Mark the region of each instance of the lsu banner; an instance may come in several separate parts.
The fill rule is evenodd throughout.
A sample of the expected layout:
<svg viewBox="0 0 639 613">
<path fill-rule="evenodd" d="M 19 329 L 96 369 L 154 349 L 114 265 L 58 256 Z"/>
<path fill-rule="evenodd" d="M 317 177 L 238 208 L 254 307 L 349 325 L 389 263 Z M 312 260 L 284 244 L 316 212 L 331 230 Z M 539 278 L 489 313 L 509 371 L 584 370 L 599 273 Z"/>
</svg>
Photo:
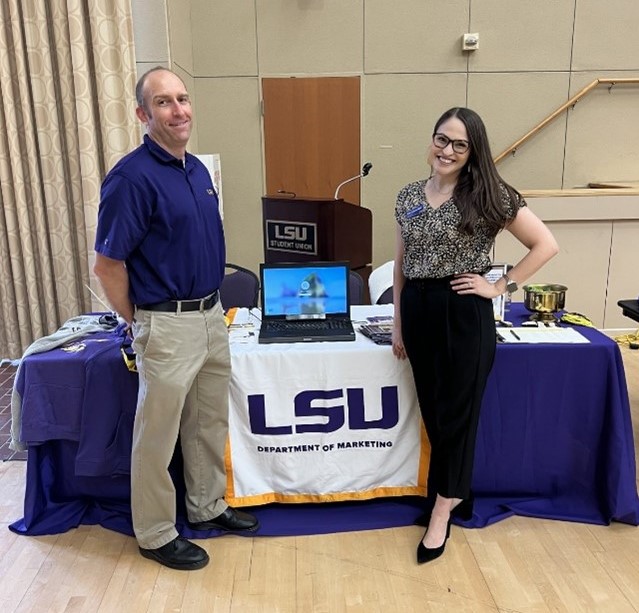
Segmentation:
<svg viewBox="0 0 639 613">
<path fill-rule="evenodd" d="M 331 343 L 318 343 L 313 350 L 295 351 L 289 346 L 272 346 L 260 352 L 233 352 L 229 433 L 230 447 L 227 454 L 227 502 L 234 506 L 258 505 L 273 502 L 315 502 L 366 499 L 382 496 L 425 495 L 429 448 L 421 420 L 408 360 L 396 360 L 388 348 L 356 343 L 331 347 Z"/>
</svg>

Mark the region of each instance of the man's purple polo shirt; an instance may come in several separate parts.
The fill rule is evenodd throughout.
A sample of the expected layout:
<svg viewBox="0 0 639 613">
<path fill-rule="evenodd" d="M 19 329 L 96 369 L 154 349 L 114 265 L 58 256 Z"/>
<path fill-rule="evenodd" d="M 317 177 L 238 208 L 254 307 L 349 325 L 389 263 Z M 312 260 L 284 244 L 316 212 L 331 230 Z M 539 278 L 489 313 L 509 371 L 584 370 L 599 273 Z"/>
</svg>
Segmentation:
<svg viewBox="0 0 639 613">
<path fill-rule="evenodd" d="M 186 153 L 185 166 L 146 135 L 142 145 L 120 160 L 107 175 L 102 185 L 95 246 L 96 252 L 113 259 L 125 261 L 130 281 L 129 297 L 134 304 L 146 304 L 166 301 L 203 298 L 219 288 L 224 275 L 225 257 L 225 244 L 217 197 L 209 173 L 203 164 L 191 154 Z"/>
</svg>

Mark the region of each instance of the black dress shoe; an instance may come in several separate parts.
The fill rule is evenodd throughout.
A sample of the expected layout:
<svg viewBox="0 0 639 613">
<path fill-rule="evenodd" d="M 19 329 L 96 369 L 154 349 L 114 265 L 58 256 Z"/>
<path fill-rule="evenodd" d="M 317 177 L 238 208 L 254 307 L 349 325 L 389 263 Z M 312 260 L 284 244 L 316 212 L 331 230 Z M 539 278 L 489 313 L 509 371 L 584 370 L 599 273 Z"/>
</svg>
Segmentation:
<svg viewBox="0 0 639 613">
<path fill-rule="evenodd" d="M 426 535 L 427 530 L 418 544 L 416 555 L 418 564 L 423 564 L 434 560 L 440 557 L 444 552 L 446 543 L 450 535 L 451 520 L 450 522 L 450 518 L 447 524 L 446 534 L 442 545 L 436 548 L 427 548 L 423 543 L 423 539 Z"/>
<path fill-rule="evenodd" d="M 156 549 L 144 549 L 140 547 L 139 550 L 143 557 L 156 561 L 163 565 L 173 569 L 182 570 L 196 570 L 202 568 L 208 564 L 209 560 L 209 556 L 204 549 L 182 537 L 178 537 L 161 547 Z"/>
<path fill-rule="evenodd" d="M 255 531 L 259 527 L 259 523 L 256 517 L 248 513 L 228 507 L 222 514 L 210 520 L 200 522 L 188 523 L 192 529 L 204 531 L 209 530 L 240 531 Z"/>
</svg>

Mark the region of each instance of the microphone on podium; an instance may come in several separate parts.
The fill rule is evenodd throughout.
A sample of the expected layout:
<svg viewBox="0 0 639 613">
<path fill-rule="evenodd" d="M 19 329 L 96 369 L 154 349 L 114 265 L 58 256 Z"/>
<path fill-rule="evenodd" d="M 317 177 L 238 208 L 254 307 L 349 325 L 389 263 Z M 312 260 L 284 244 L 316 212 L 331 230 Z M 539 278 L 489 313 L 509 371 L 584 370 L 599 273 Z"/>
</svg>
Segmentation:
<svg viewBox="0 0 639 613">
<path fill-rule="evenodd" d="M 346 180 L 339 184 L 335 191 L 334 198 L 336 201 L 338 198 L 338 194 L 341 187 L 354 180 L 362 178 L 367 176 L 372 168 L 372 163 L 367 162 L 363 165 L 361 173 L 357 175 Z"/>
</svg>

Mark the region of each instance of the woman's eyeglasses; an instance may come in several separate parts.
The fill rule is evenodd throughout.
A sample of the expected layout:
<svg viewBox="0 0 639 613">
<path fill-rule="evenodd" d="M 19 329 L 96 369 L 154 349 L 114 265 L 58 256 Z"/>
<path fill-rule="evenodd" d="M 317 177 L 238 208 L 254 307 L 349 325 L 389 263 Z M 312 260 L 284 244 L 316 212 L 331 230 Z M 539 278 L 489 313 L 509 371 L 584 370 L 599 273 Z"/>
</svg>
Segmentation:
<svg viewBox="0 0 639 613">
<path fill-rule="evenodd" d="M 466 153 L 469 149 L 470 145 L 468 141 L 459 139 L 455 140 L 450 139 L 445 135 L 441 133 L 434 133 L 432 141 L 434 146 L 438 148 L 443 150 L 450 144 L 452 145 L 453 151 L 457 153 L 462 154 Z"/>
</svg>

